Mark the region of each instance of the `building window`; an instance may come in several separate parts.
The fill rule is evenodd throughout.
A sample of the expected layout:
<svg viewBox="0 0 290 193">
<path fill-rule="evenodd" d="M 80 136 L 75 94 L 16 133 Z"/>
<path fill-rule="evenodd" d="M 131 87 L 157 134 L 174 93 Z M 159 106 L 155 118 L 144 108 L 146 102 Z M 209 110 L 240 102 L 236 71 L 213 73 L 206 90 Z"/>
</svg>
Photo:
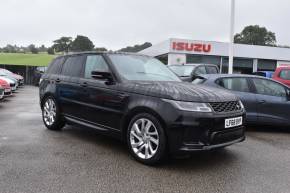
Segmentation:
<svg viewBox="0 0 290 193">
<path fill-rule="evenodd" d="M 190 63 L 205 64 L 214 64 L 219 66 L 220 65 L 221 57 L 219 56 L 215 56 L 201 55 L 197 55 L 187 54 L 186 57 L 186 63 Z"/>
<path fill-rule="evenodd" d="M 258 61 L 258 65 L 257 70 L 260 71 L 275 71 L 276 67 L 277 61 L 273 60 L 267 60 L 259 59 Z"/>
<path fill-rule="evenodd" d="M 234 58 L 233 65 L 233 71 L 234 73 L 243 74 L 252 74 L 253 70 L 253 59 L 243 58 Z M 223 61 L 222 69 L 222 73 L 228 73 L 228 66 L 229 62 L 228 57 L 223 57 L 222 61 Z"/>
</svg>

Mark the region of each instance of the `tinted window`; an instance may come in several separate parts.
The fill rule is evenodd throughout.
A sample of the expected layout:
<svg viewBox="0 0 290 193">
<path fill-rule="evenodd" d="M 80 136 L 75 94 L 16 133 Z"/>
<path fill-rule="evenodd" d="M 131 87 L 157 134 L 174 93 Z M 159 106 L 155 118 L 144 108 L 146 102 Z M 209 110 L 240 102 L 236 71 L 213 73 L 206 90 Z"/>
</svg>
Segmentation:
<svg viewBox="0 0 290 193">
<path fill-rule="evenodd" d="M 207 72 L 209 74 L 217 74 L 218 72 L 217 68 L 212 66 L 206 66 Z"/>
<path fill-rule="evenodd" d="M 286 97 L 286 93 L 285 88 L 281 85 L 275 82 L 268 80 L 263 79 L 259 79 L 255 78 L 257 79 L 253 79 L 253 82 L 256 88 L 256 90 L 258 94 L 274 96 L 282 97 Z"/>
<path fill-rule="evenodd" d="M 59 73 L 61 69 L 62 64 L 63 64 L 64 59 L 65 58 L 62 57 L 58 58 L 53 61 L 52 62 L 49 66 L 48 71 L 47 69 L 47 73 L 52 74 L 59 74 Z"/>
<path fill-rule="evenodd" d="M 290 80 L 290 70 L 286 69 L 288 70 L 284 69 L 286 70 L 281 70 L 280 74 L 280 78 L 287 80 Z"/>
<path fill-rule="evenodd" d="M 109 69 L 107 64 L 104 59 L 101 55 L 90 55 L 86 57 L 85 72 L 85 78 L 91 78 L 91 73 L 92 71 L 96 71 L 109 72 Z"/>
<path fill-rule="evenodd" d="M 129 55 L 123 54 L 125 55 L 117 54 L 110 54 L 109 56 L 114 66 L 118 72 L 124 79 L 129 80 L 133 80 L 166 81 L 176 81 L 180 82 L 181 80 L 170 70 L 162 63 L 158 60 L 157 59 L 146 56 L 136 55 Z"/>
<path fill-rule="evenodd" d="M 224 79 L 220 79 L 217 83 L 221 86 L 227 89 L 235 91 L 246 92 L 250 92 L 249 86 L 246 78 L 222 78 Z"/>
<path fill-rule="evenodd" d="M 197 67 L 194 74 L 198 75 L 201 74 L 207 74 L 206 71 L 205 67 L 204 66 L 200 66 L 198 67 Z"/>
<path fill-rule="evenodd" d="M 83 56 L 70 56 L 72 57 L 68 57 L 63 65 L 62 74 L 68 76 L 76 77 L 80 77 L 82 72 L 82 65 L 85 57 Z"/>
</svg>

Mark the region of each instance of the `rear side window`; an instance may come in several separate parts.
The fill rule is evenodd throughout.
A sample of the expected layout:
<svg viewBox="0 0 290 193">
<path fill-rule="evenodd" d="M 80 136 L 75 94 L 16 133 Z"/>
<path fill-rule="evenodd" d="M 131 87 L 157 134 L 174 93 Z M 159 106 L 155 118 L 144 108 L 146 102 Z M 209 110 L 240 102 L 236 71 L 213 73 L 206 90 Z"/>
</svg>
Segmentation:
<svg viewBox="0 0 290 193">
<path fill-rule="evenodd" d="M 206 66 L 207 73 L 210 74 L 217 74 L 218 73 L 218 69 L 216 67 L 212 66 Z"/>
<path fill-rule="evenodd" d="M 72 56 L 68 57 L 63 65 L 62 71 L 62 75 L 74 77 L 81 77 L 83 65 L 85 57 L 86 56 Z"/>
<path fill-rule="evenodd" d="M 250 91 L 247 79 L 245 78 L 222 78 L 217 81 L 217 85 L 218 84 L 223 87 L 230 90 L 242 92 L 250 92 Z"/>
<path fill-rule="evenodd" d="M 275 96 L 282 97 L 286 97 L 286 92 L 285 88 L 281 85 L 273 81 L 269 80 L 255 78 L 254 80 L 253 78 L 253 82 L 255 86 L 257 93 L 263 95 Z"/>
<path fill-rule="evenodd" d="M 61 58 L 57 58 L 54 60 L 52 62 L 49 66 L 48 70 L 47 71 L 48 74 L 59 74 L 61 69 L 61 67 L 64 61 L 64 57 L 59 57 Z"/>
<path fill-rule="evenodd" d="M 280 74 L 280 78 L 286 80 L 290 80 L 290 70 L 286 69 L 288 70 L 284 69 L 286 70 L 281 70 Z"/>
<path fill-rule="evenodd" d="M 86 57 L 85 72 L 84 77 L 87 78 L 91 78 L 91 72 L 94 71 L 109 72 L 109 69 L 107 64 L 103 57 L 100 55 L 90 55 Z"/>
</svg>

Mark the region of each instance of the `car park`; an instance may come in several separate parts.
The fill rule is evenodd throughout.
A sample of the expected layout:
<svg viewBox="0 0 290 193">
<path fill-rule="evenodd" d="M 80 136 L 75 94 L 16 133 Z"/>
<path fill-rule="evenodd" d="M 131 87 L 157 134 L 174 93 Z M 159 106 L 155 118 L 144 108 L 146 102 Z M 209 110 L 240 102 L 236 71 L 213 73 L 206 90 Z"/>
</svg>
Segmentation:
<svg viewBox="0 0 290 193">
<path fill-rule="evenodd" d="M 288 86 L 290 86 L 290 66 L 280 66 L 278 67 L 277 67 L 274 74 L 273 75 L 273 79 L 287 85 Z"/>
<path fill-rule="evenodd" d="M 182 65 L 170 65 L 168 66 L 176 75 L 180 77 L 180 79 L 184 81 L 189 82 L 193 81 L 198 75 L 205 74 L 218 74 L 219 72 L 219 70 L 217 66 L 212 64 L 186 64 Z"/>
<path fill-rule="evenodd" d="M 259 76 L 235 74 L 231 75 L 225 74 L 218 75 L 202 75 L 192 83 L 197 84 L 202 84 L 218 88 L 223 88 L 236 94 L 242 101 L 245 107 L 247 114 L 246 118 L 247 123 L 255 124 L 270 125 L 290 126 L 290 117 L 289 113 L 290 105 L 290 88 L 283 84 L 271 79 Z"/>
<path fill-rule="evenodd" d="M 3 74 L 4 74 L 10 78 L 13 78 L 11 79 L 17 80 L 18 87 L 19 86 L 25 85 L 24 84 L 24 78 L 20 75 L 14 73 L 6 69 L 0 68 L 0 73 Z"/>
<path fill-rule="evenodd" d="M 220 148 L 245 140 L 244 127 L 245 111 L 241 102 L 236 96 L 225 90 L 182 82 L 178 77 L 158 60 L 148 56 L 124 53 L 96 52 L 83 53 L 60 56 L 53 60 L 40 82 L 40 102 L 44 125 L 51 130 L 59 130 L 66 124 L 74 124 L 92 128 L 108 135 L 114 136 L 125 141 L 132 156 L 137 160 L 145 164 L 154 164 L 160 162 L 169 154 L 190 153 L 190 152 Z"/>
<path fill-rule="evenodd" d="M 272 78 L 272 77 L 274 73 L 274 71 L 256 71 L 258 72 L 254 72 L 253 75 L 262 76 L 263 77 Z"/>
</svg>

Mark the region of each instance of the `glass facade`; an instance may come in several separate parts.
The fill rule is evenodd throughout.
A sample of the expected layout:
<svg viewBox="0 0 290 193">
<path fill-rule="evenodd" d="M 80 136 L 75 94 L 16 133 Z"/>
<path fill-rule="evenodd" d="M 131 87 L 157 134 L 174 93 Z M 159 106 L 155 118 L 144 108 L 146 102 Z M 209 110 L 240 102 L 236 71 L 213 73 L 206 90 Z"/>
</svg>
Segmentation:
<svg viewBox="0 0 290 193">
<path fill-rule="evenodd" d="M 186 62 L 188 63 L 192 63 L 209 64 L 215 64 L 219 66 L 221 61 L 221 57 L 219 56 L 215 56 L 199 55 L 195 55 L 187 54 L 186 57 Z"/>
<path fill-rule="evenodd" d="M 233 65 L 233 71 L 234 73 L 243 74 L 252 74 L 253 70 L 253 59 L 243 58 L 234 58 Z M 222 60 L 222 73 L 227 73 L 228 71 L 228 66 L 229 62 L 228 57 L 223 57 Z"/>
<path fill-rule="evenodd" d="M 277 63 L 277 61 L 273 60 L 268 60 L 258 59 L 258 62 L 257 71 L 275 71 Z"/>
</svg>

